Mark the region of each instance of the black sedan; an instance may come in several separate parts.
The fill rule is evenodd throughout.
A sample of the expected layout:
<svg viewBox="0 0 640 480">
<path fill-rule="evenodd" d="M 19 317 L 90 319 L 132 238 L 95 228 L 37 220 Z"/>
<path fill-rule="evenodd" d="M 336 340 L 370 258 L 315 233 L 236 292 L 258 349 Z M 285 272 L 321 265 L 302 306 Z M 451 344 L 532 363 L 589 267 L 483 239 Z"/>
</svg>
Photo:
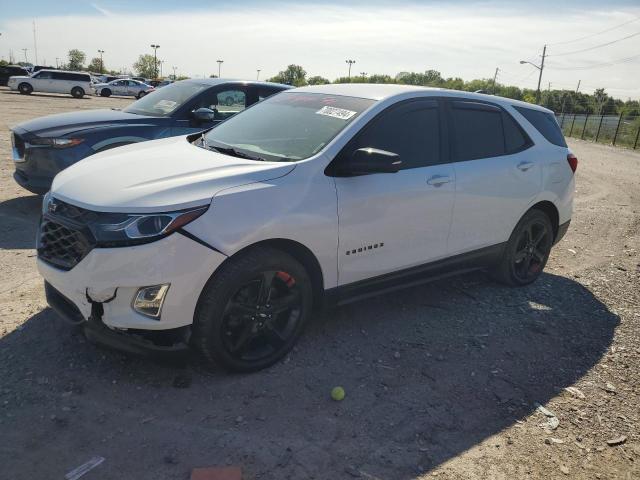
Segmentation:
<svg viewBox="0 0 640 480">
<path fill-rule="evenodd" d="M 23 187 L 34 193 L 42 194 L 48 191 L 54 176 L 63 169 L 95 153 L 127 144 L 166 137 L 195 133 L 209 128 L 262 99 L 291 87 L 275 83 L 218 79 L 192 79 L 177 82 L 157 90 L 136 101 L 122 110 L 109 109 L 66 113 L 48 116 L 22 123 L 12 128 L 13 156 L 15 167 L 14 179 Z"/>
</svg>

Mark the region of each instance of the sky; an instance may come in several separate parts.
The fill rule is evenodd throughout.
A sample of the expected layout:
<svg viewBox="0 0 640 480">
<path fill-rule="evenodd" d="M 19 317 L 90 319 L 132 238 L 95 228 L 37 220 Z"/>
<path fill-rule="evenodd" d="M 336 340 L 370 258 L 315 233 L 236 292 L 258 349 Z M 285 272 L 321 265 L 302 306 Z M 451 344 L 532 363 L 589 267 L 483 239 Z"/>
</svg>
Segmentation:
<svg viewBox="0 0 640 480">
<path fill-rule="evenodd" d="M 159 44 L 158 58 L 164 60 L 163 74 L 171 74 L 175 65 L 178 75 L 207 76 L 218 71 L 216 60 L 222 59 L 222 77 L 255 79 L 260 68 L 260 79 L 268 78 L 292 63 L 303 65 L 309 76 L 320 75 L 332 79 L 347 75 L 347 59 L 355 59 L 352 74 L 437 70 L 445 77 L 490 78 L 498 67 L 498 83 L 536 88 L 538 70 L 529 64 L 519 64 L 520 59 L 539 64 L 543 45 L 548 44 L 542 87 L 575 89 L 580 79 L 580 90 L 586 92 L 602 87 L 613 97 L 640 99 L 640 1 L 548 0 L 529 2 L 510 1 L 442 0 L 423 1 L 339 0 L 259 0 L 245 1 L 139 0 L 55 1 L 31 0 L 27 10 L 14 1 L 0 0 L 0 58 L 8 60 L 11 51 L 17 62 L 24 59 L 24 47 L 30 63 L 35 61 L 33 26 L 35 20 L 38 64 L 55 65 L 57 57 L 63 62 L 69 49 L 78 48 L 87 54 L 88 60 L 104 50 L 104 62 L 108 68 L 129 70 L 141 53 L 153 53 L 150 44 Z"/>
</svg>

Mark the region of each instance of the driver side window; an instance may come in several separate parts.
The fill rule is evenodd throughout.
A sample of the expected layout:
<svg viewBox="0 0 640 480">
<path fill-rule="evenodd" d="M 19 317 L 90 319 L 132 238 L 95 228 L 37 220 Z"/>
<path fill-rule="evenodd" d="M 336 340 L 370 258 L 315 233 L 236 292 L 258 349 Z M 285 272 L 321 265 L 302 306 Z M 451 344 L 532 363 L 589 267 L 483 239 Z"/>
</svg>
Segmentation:
<svg viewBox="0 0 640 480">
<path fill-rule="evenodd" d="M 200 97 L 193 105 L 192 110 L 200 108 L 207 108 L 215 111 L 215 121 L 224 120 L 241 111 L 246 107 L 246 96 L 244 91 L 239 89 L 228 89 L 230 90 L 208 92 Z"/>
<path fill-rule="evenodd" d="M 374 148 L 398 154 L 402 163 L 401 170 L 423 167 L 440 163 L 441 137 L 439 107 L 435 100 L 412 102 L 392 108 L 384 112 L 361 131 L 354 140 L 347 151 L 347 155 L 360 148 Z"/>
</svg>

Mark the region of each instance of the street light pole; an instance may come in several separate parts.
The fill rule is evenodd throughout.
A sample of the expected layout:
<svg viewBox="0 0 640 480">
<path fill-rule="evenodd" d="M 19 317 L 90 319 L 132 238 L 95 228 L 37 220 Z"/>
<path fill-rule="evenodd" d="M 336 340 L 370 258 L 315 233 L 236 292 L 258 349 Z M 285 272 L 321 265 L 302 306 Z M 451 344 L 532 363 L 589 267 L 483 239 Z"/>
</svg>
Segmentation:
<svg viewBox="0 0 640 480">
<path fill-rule="evenodd" d="M 536 103 L 538 104 L 540 101 L 540 92 L 541 80 L 544 67 L 544 63 L 546 55 L 546 51 L 547 45 L 544 45 L 543 50 L 541 62 L 539 66 L 531 62 L 522 60 L 521 59 L 520 64 L 524 64 L 527 63 L 533 66 L 539 70 L 539 75 L 536 93 Z"/>
<path fill-rule="evenodd" d="M 98 52 L 100 55 L 100 73 L 104 73 L 103 58 L 103 53 L 105 53 L 104 50 L 100 50 L 99 48 Z"/>
<path fill-rule="evenodd" d="M 497 77 L 499 70 L 499 69 L 497 66 L 496 68 L 492 83 L 491 93 L 495 94 L 495 86 Z"/>
<path fill-rule="evenodd" d="M 56 68 L 59 68 L 59 57 L 56 57 Z"/>
<path fill-rule="evenodd" d="M 351 73 L 351 69 L 352 65 L 356 63 L 356 61 L 354 60 L 349 59 L 345 62 L 349 65 L 348 70 L 348 77 L 350 80 Z"/>
<path fill-rule="evenodd" d="M 152 48 L 154 49 L 154 75 L 156 79 L 158 76 L 157 54 L 157 49 L 160 48 L 160 45 L 152 44 L 151 47 Z"/>
<path fill-rule="evenodd" d="M 257 69 L 257 73 L 256 80 L 260 79 L 259 78 L 259 74 L 260 76 L 261 69 Z"/>
<path fill-rule="evenodd" d="M 173 80 L 175 81 L 177 77 L 176 78 L 176 73 L 177 67 L 175 66 L 172 67 L 173 71 Z"/>
<path fill-rule="evenodd" d="M 215 61 L 218 63 L 218 78 L 220 78 L 221 74 L 221 64 L 225 61 L 223 60 L 219 59 Z"/>
<path fill-rule="evenodd" d="M 28 63 L 27 55 L 27 51 L 28 49 L 26 48 L 21 49 L 23 50 L 25 59 L 25 63 Z"/>
</svg>

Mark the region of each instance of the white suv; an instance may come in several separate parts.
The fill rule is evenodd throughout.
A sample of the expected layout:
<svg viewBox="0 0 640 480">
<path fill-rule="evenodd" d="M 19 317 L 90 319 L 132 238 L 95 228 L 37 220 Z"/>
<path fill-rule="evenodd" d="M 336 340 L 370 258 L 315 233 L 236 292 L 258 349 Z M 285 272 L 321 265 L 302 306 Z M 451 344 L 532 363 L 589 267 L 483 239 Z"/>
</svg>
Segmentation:
<svg viewBox="0 0 640 480">
<path fill-rule="evenodd" d="M 86 94 L 91 94 L 91 74 L 83 72 L 75 72 L 56 70 L 45 70 L 43 69 L 30 76 L 14 76 L 10 77 L 7 84 L 11 90 L 16 90 L 23 94 L 30 94 L 34 92 L 54 93 L 69 94 L 76 98 L 81 98 Z"/>
<path fill-rule="evenodd" d="M 45 197 L 38 243 L 38 267 L 44 278 L 49 303 L 64 316 L 84 325 L 88 338 L 132 351 L 178 351 L 190 344 L 208 360 L 235 371 L 252 371 L 273 364 L 291 349 L 315 307 L 346 302 L 452 272 L 485 268 L 507 285 L 527 285 L 541 274 L 553 244 L 563 236 L 570 222 L 577 160 L 569 151 L 552 113 L 544 108 L 499 97 L 420 87 L 351 84 L 308 87 L 286 91 L 260 102 L 204 134 L 163 139 L 110 150 L 73 165 L 55 177 L 51 192 Z"/>
</svg>

